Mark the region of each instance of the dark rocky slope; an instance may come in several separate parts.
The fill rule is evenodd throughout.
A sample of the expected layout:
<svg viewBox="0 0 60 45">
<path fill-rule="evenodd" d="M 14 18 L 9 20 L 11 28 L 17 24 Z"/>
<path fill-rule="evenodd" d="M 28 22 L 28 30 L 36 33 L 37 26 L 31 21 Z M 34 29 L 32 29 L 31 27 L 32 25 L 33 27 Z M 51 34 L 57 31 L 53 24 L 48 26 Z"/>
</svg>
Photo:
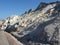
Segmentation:
<svg viewBox="0 0 60 45">
<path fill-rule="evenodd" d="M 43 2 L 39 4 L 39 5 L 35 10 L 31 9 L 27 12 L 26 12 L 20 16 L 13 16 L 9 17 L 3 21 L 1 29 L 3 31 L 5 31 L 11 34 L 12 35 L 19 41 L 25 45 L 60 45 L 60 2 L 58 1 L 54 2 L 48 3 Z"/>
</svg>

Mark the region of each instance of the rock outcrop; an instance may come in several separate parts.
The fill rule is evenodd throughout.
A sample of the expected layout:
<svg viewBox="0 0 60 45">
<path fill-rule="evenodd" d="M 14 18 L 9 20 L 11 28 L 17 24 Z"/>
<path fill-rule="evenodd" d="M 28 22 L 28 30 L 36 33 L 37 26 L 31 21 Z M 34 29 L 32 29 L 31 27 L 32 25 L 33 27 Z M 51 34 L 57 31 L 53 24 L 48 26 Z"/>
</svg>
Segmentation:
<svg viewBox="0 0 60 45">
<path fill-rule="evenodd" d="M 11 44 L 12 44 L 12 41 L 14 41 L 13 43 L 13 45 L 18 45 L 19 43 L 18 41 L 19 41 L 25 45 L 60 45 L 60 2 L 59 1 L 56 1 L 57 2 L 45 3 L 45 2 L 40 3 L 39 6 L 34 10 L 31 9 L 28 12 L 26 12 L 23 14 L 19 16 L 11 16 L 11 17 L 9 17 L 8 18 L 4 20 L 0 30 L 1 29 L 2 31 L 7 31 L 5 32 L 6 37 L 8 39 L 8 41 L 10 41 Z M 10 34 L 15 37 L 18 41 L 14 41 L 15 39 L 10 36 Z M 12 38 L 12 41 L 10 40 Z M 8 32 L 7 34 L 6 32 Z M 8 34 L 9 32 L 10 34 Z M 10 39 L 9 37 L 11 37 Z M 16 44 L 15 42 L 17 42 Z M 8 35 L 9 35 L 9 36 Z M 13 40 L 14 39 L 14 40 Z M 17 44 L 18 43 L 18 44 Z"/>
</svg>

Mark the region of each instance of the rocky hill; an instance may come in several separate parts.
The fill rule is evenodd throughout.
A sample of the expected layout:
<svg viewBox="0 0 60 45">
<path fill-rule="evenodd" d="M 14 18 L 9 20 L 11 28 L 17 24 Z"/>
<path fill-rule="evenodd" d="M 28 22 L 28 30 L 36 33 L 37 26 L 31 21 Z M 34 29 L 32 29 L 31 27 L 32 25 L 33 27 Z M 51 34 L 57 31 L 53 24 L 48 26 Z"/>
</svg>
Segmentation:
<svg viewBox="0 0 60 45">
<path fill-rule="evenodd" d="M 1 30 L 9 33 L 13 36 L 19 41 L 23 44 L 26 45 L 60 45 L 60 1 L 56 1 L 56 2 L 47 3 L 43 2 L 40 3 L 36 9 L 29 9 L 28 12 L 26 12 L 23 14 L 19 16 L 16 15 L 14 16 L 9 17 L 1 21 L 0 28 Z"/>
</svg>

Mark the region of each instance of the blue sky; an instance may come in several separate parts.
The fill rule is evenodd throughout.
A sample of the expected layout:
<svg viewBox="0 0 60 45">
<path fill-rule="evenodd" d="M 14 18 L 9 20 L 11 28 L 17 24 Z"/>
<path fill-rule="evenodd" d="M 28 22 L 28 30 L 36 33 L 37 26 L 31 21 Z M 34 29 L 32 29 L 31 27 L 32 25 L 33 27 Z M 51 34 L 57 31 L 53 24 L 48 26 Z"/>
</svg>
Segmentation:
<svg viewBox="0 0 60 45">
<path fill-rule="evenodd" d="M 12 15 L 19 15 L 23 13 L 31 8 L 35 9 L 38 5 L 40 2 L 52 2 L 57 0 L 0 0 L 0 19 L 3 19 Z"/>
</svg>

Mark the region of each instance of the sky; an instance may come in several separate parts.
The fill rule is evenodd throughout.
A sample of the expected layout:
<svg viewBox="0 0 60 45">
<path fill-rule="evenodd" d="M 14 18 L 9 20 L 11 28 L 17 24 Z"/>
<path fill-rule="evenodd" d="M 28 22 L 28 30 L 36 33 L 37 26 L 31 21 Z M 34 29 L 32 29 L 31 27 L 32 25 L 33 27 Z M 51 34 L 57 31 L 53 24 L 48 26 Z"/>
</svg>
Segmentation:
<svg viewBox="0 0 60 45">
<path fill-rule="evenodd" d="M 40 3 L 41 2 L 52 2 L 57 0 L 0 0 L 0 19 L 4 19 L 12 15 L 20 15 L 24 13 L 26 11 L 27 11 L 32 8 L 33 9 L 35 9 Z"/>
</svg>

